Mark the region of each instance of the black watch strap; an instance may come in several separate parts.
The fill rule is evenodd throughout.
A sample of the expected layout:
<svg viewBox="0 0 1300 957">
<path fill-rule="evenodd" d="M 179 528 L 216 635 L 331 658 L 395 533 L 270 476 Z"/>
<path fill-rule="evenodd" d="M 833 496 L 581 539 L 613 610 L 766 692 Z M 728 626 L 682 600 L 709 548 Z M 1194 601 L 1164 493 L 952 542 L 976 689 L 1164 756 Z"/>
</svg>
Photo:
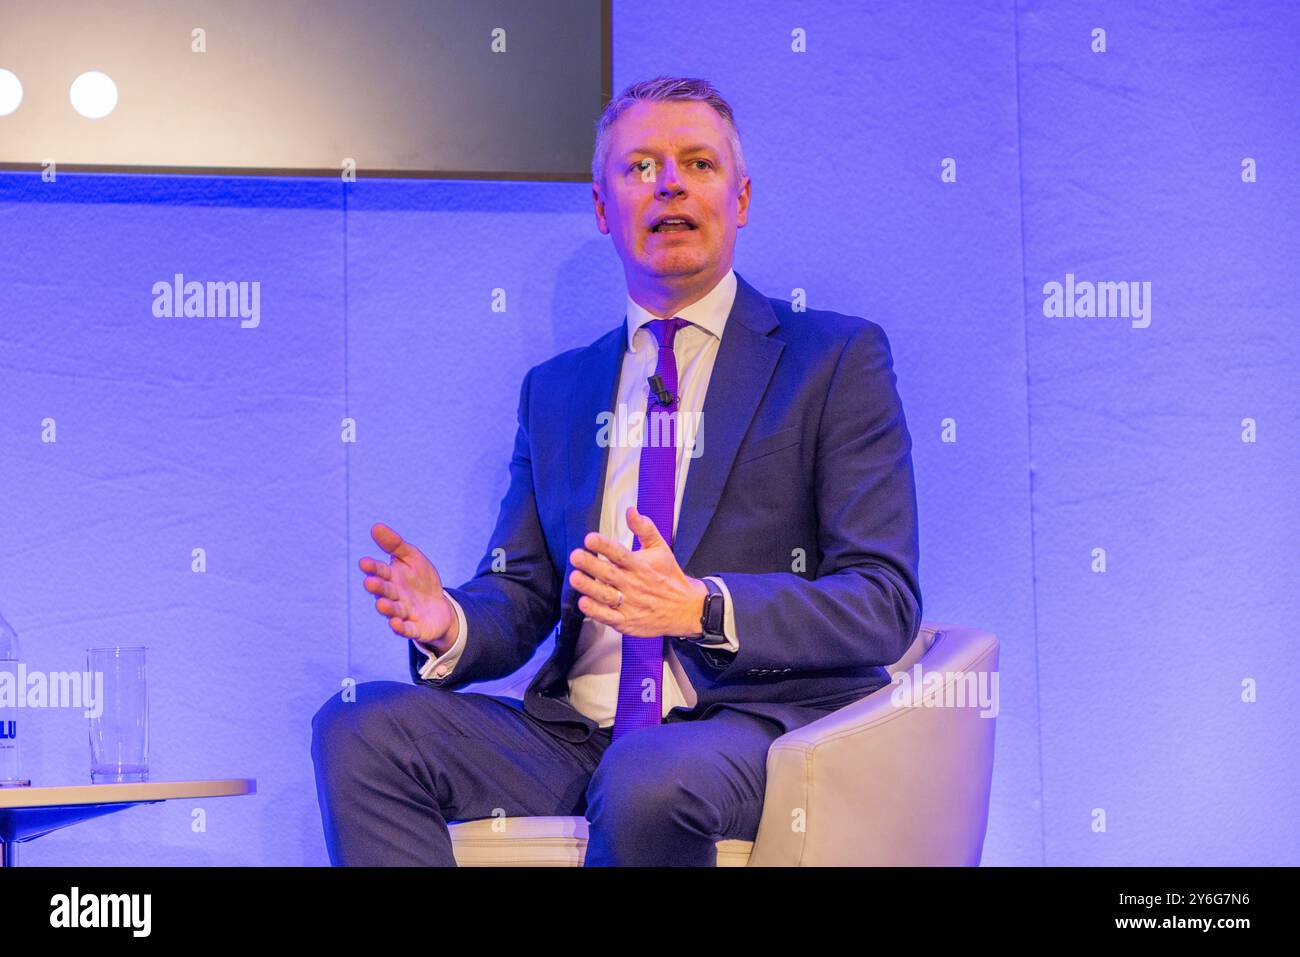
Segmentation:
<svg viewBox="0 0 1300 957">
<path fill-rule="evenodd" d="M 701 635 L 694 639 L 698 644 L 705 646 L 726 645 L 727 641 L 724 631 L 725 615 L 725 596 L 716 582 L 704 578 L 708 594 L 704 601 L 704 608 L 701 620 Z"/>
</svg>

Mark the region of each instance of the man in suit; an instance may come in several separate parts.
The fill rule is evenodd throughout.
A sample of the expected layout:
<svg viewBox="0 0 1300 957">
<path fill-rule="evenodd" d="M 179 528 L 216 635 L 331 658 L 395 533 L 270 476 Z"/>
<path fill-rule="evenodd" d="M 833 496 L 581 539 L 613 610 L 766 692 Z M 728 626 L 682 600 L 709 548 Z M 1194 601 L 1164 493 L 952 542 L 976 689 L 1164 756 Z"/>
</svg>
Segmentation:
<svg viewBox="0 0 1300 957">
<path fill-rule="evenodd" d="M 530 369 L 522 384 L 509 482 L 488 548 L 470 582 L 446 589 L 429 559 L 385 524 L 371 531 L 391 560 L 360 559 L 366 587 L 394 631 L 408 639 L 412 684 L 368 681 L 355 688 L 355 701 L 333 696 L 314 717 L 312 747 L 327 843 L 333 864 L 455 864 L 446 822 L 491 817 L 584 815 L 590 823 L 586 865 L 711 865 L 721 838 L 754 839 L 763 807 L 767 750 L 773 740 L 889 683 L 885 667 L 901 658 L 918 631 L 922 614 L 911 446 L 885 332 L 872 321 L 767 298 L 731 268 L 737 231 L 746 224 L 751 188 L 730 106 L 706 81 L 663 77 L 631 86 L 601 114 L 593 163 L 594 214 L 623 261 L 628 290 L 626 320 L 587 347 L 567 351 Z M 533 678 L 522 699 L 452 689 L 510 675 L 556 630 L 555 649 Z"/>
</svg>

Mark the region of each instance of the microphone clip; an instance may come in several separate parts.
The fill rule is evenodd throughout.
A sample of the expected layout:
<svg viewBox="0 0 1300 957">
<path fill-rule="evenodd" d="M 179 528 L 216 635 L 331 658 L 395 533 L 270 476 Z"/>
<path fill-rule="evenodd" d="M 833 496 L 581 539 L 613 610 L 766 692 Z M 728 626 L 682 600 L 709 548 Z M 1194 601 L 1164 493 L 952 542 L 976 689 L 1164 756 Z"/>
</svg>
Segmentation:
<svg viewBox="0 0 1300 957">
<path fill-rule="evenodd" d="M 656 403 L 666 408 L 672 408 L 676 401 L 677 397 L 673 396 L 666 387 L 661 375 L 656 374 L 649 377 L 647 381 L 651 389 L 654 394 L 652 404 Z"/>
</svg>

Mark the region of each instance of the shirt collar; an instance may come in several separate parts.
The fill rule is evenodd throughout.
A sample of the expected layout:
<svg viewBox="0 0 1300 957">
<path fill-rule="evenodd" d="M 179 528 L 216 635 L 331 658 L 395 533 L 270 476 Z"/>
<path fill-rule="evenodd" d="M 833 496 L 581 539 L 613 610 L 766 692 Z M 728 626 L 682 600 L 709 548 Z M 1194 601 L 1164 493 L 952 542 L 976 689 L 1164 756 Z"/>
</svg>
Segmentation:
<svg viewBox="0 0 1300 957">
<path fill-rule="evenodd" d="M 706 330 L 711 334 L 720 339 L 735 299 L 737 287 L 735 272 L 732 268 L 714 287 L 699 300 L 677 311 L 675 315 Z M 634 351 L 635 333 L 642 326 L 659 317 L 651 313 L 633 300 L 629 294 L 627 298 L 626 317 L 628 349 Z"/>
</svg>

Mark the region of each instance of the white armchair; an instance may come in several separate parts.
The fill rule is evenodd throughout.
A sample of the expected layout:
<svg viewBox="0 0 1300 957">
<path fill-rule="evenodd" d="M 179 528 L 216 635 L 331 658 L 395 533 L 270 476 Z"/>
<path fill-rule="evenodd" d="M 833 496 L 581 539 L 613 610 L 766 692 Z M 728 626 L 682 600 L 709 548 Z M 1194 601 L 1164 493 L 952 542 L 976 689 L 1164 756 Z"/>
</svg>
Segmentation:
<svg viewBox="0 0 1300 957">
<path fill-rule="evenodd" d="M 919 661 L 923 681 L 915 698 L 895 704 L 895 692 L 909 686 L 892 684 L 775 740 L 769 749 L 764 810 L 755 840 L 718 840 L 717 866 L 781 866 L 978 865 L 986 832 L 996 716 L 997 639 L 991 632 L 925 621 L 904 657 L 888 668 L 891 674 L 910 672 Z M 462 866 L 580 866 L 586 851 L 587 821 L 581 816 L 489 819 L 452 823 L 450 830 L 457 862 Z M 525 673 L 499 693 L 521 695 L 532 675 Z M 993 693 L 992 707 L 981 701 L 976 691 Z M 942 682 L 935 694 L 930 682 Z"/>
</svg>

